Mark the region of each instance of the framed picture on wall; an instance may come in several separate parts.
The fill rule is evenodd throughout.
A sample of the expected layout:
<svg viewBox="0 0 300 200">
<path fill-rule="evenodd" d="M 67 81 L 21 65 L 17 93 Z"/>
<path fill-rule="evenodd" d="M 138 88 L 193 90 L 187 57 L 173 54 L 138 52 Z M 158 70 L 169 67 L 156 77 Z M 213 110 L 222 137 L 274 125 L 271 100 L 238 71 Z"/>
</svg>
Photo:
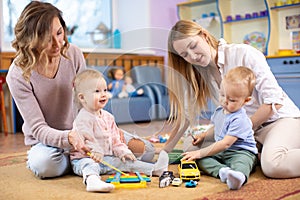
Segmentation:
<svg viewBox="0 0 300 200">
<path fill-rule="evenodd" d="M 295 29 L 300 28 L 300 15 L 294 15 L 290 16 L 286 16 L 286 29 Z"/>
</svg>

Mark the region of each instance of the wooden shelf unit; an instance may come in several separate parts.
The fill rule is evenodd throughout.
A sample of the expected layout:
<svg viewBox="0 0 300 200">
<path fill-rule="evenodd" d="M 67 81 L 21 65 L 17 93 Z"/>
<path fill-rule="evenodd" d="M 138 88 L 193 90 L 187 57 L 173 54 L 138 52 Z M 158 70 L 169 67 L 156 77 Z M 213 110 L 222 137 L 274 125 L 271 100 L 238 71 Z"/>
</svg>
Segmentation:
<svg viewBox="0 0 300 200">
<path fill-rule="evenodd" d="M 178 15 L 180 19 L 187 19 L 201 22 L 202 15 L 206 13 L 215 12 L 220 19 L 219 27 L 215 24 L 213 28 L 209 26 L 210 27 L 205 28 L 218 38 L 223 38 L 230 43 L 243 43 L 246 35 L 254 32 L 261 33 L 266 37 L 265 48 L 261 50 L 267 56 L 276 56 L 279 49 L 287 49 L 292 48 L 291 36 L 290 35 L 292 31 L 299 31 L 300 28 L 292 30 L 287 30 L 285 26 L 285 17 L 287 16 L 300 15 L 300 3 L 295 0 L 293 2 L 296 3 L 277 5 L 278 0 L 243 0 L 243 3 L 239 0 L 194 0 L 177 4 Z M 236 19 L 236 15 L 240 15 L 241 19 Z M 221 30 L 219 35 L 216 30 Z M 230 20 L 226 19 L 229 17 L 233 18 Z M 248 18 L 245 17 L 247 13 Z"/>
</svg>

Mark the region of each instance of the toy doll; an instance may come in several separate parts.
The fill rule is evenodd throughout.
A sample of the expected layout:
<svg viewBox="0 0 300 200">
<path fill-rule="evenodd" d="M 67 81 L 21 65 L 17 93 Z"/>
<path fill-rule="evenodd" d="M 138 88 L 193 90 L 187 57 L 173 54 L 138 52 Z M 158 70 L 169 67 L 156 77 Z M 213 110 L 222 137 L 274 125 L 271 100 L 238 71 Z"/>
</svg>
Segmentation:
<svg viewBox="0 0 300 200">
<path fill-rule="evenodd" d="M 125 72 L 124 69 L 120 68 L 114 68 L 108 71 L 108 77 L 113 80 L 108 84 L 108 89 L 111 94 L 112 95 L 108 95 L 112 98 L 118 97 L 118 94 L 122 92 L 124 84 L 124 76 Z"/>
<path fill-rule="evenodd" d="M 129 76 L 125 76 L 124 79 L 124 84 L 122 90 L 118 95 L 119 98 L 121 98 L 134 97 L 139 96 L 144 94 L 144 90 L 142 88 L 138 89 L 137 89 L 132 85 L 132 81 L 133 82 L 131 77 Z"/>
<path fill-rule="evenodd" d="M 108 89 L 110 93 L 109 96 L 111 98 L 116 98 L 114 97 L 123 98 L 132 97 L 136 96 L 143 95 L 144 91 L 145 90 L 141 89 L 136 90 L 136 89 L 132 84 L 132 80 L 130 76 L 124 76 L 125 72 L 124 69 L 120 68 L 112 68 L 108 73 L 108 77 L 114 80 L 112 82 L 108 84 Z"/>
</svg>

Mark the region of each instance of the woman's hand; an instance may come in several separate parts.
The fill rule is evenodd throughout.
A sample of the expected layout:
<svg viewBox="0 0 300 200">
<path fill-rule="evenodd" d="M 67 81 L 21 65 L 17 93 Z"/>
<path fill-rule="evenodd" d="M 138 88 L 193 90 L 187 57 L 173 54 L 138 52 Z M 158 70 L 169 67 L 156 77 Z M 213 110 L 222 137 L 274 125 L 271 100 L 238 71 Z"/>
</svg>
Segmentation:
<svg viewBox="0 0 300 200">
<path fill-rule="evenodd" d="M 252 122 L 253 126 L 253 130 L 257 130 L 260 126 L 262 124 L 268 120 L 274 113 L 273 109 L 272 108 L 272 104 L 262 104 L 257 110 L 250 118 Z M 283 106 L 280 104 L 275 104 L 275 109 L 278 110 Z"/>
<path fill-rule="evenodd" d="M 200 151 L 201 150 L 197 150 L 197 151 L 186 152 L 182 154 L 183 158 L 180 160 L 186 161 L 190 161 L 201 158 Z"/>
<path fill-rule="evenodd" d="M 77 132 L 72 130 L 72 131 L 69 132 L 68 137 L 69 143 L 73 146 L 75 150 L 81 152 L 79 153 L 86 154 L 88 152 L 90 152 L 90 148 L 86 146 L 84 141 L 87 140 L 93 141 L 93 138 L 87 134 L 82 134 L 82 136 L 80 136 Z"/>
<path fill-rule="evenodd" d="M 122 162 L 125 162 L 127 158 L 128 159 L 134 161 L 136 161 L 136 156 L 135 158 L 134 154 L 130 153 L 131 154 L 126 154 L 121 158 Z"/>
</svg>

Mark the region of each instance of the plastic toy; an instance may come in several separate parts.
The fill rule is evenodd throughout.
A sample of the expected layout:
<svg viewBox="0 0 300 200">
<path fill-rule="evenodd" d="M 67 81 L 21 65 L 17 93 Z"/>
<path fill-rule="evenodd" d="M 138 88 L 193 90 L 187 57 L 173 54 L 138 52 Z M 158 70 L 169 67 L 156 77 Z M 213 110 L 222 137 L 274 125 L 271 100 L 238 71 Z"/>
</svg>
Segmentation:
<svg viewBox="0 0 300 200">
<path fill-rule="evenodd" d="M 153 136 L 148 140 L 153 143 L 158 143 L 159 142 L 159 138 L 155 136 Z"/>
<path fill-rule="evenodd" d="M 229 22 L 233 20 L 232 15 L 231 17 L 230 15 L 226 17 L 226 21 Z"/>
<path fill-rule="evenodd" d="M 168 139 L 160 135 L 158 136 L 159 140 L 160 143 L 165 143 L 167 140 Z"/>
<path fill-rule="evenodd" d="M 235 16 L 236 21 L 237 20 L 241 20 L 242 18 L 242 16 L 238 14 Z"/>
<path fill-rule="evenodd" d="M 180 178 L 184 181 L 189 180 L 200 180 L 200 172 L 195 162 L 196 161 L 181 161 L 181 162 L 178 166 L 178 170 Z"/>
<path fill-rule="evenodd" d="M 112 81 L 108 84 L 108 88 L 110 92 L 109 97 L 111 98 L 115 98 L 115 97 L 119 98 L 123 98 L 140 96 L 144 94 L 144 90 L 141 88 L 136 89 L 133 85 L 133 82 L 131 77 L 127 75 L 125 77 L 125 71 L 123 68 L 119 67 L 120 68 L 113 68 L 109 70 L 107 75 Z"/>
<path fill-rule="evenodd" d="M 189 135 L 193 136 L 202 134 L 202 133 L 207 131 L 212 125 L 213 124 L 201 124 L 199 125 L 193 126 L 188 128 L 185 133 L 185 136 L 191 136 Z"/>
<path fill-rule="evenodd" d="M 175 186 L 180 186 L 182 184 L 182 180 L 179 178 L 174 178 L 172 181 L 172 185 Z"/>
<path fill-rule="evenodd" d="M 172 179 L 170 177 L 166 177 L 162 179 L 159 181 L 159 188 L 163 188 L 169 186 L 172 181 Z"/>
<path fill-rule="evenodd" d="M 185 183 L 185 187 L 189 188 L 196 187 L 198 183 L 196 182 L 198 181 L 191 180 L 190 181 Z"/>
<path fill-rule="evenodd" d="M 253 16 L 249 13 L 246 13 L 245 15 L 245 19 L 251 19 L 252 17 Z"/>
<path fill-rule="evenodd" d="M 123 172 L 117 168 L 111 165 L 103 160 L 102 159 L 101 163 L 109 167 L 122 174 L 126 176 L 128 176 L 130 175 Z M 89 156 L 92 154 L 89 152 L 86 154 Z"/>
<path fill-rule="evenodd" d="M 133 82 L 131 77 L 127 75 L 128 76 L 124 76 L 124 83 L 122 91 L 118 94 L 118 98 L 122 98 L 133 97 L 140 96 L 144 94 L 144 90 L 141 88 L 137 89 L 133 86 Z"/>
<path fill-rule="evenodd" d="M 108 183 L 114 184 L 116 188 L 146 188 L 147 186 L 147 182 L 151 182 L 151 179 L 145 175 L 138 172 L 133 173 L 129 173 L 129 175 L 120 175 L 122 174 L 118 172 L 114 175 L 110 176 L 109 177 L 106 181 Z"/>
<path fill-rule="evenodd" d="M 164 143 L 169 139 L 169 135 L 167 134 L 164 135 L 166 136 L 158 135 L 153 135 L 149 140 L 150 142 L 157 143 Z"/>
<path fill-rule="evenodd" d="M 162 175 L 159 178 L 159 187 L 162 188 L 169 186 L 171 182 L 172 182 L 175 177 L 176 176 L 174 176 L 172 171 L 164 171 Z"/>
</svg>

